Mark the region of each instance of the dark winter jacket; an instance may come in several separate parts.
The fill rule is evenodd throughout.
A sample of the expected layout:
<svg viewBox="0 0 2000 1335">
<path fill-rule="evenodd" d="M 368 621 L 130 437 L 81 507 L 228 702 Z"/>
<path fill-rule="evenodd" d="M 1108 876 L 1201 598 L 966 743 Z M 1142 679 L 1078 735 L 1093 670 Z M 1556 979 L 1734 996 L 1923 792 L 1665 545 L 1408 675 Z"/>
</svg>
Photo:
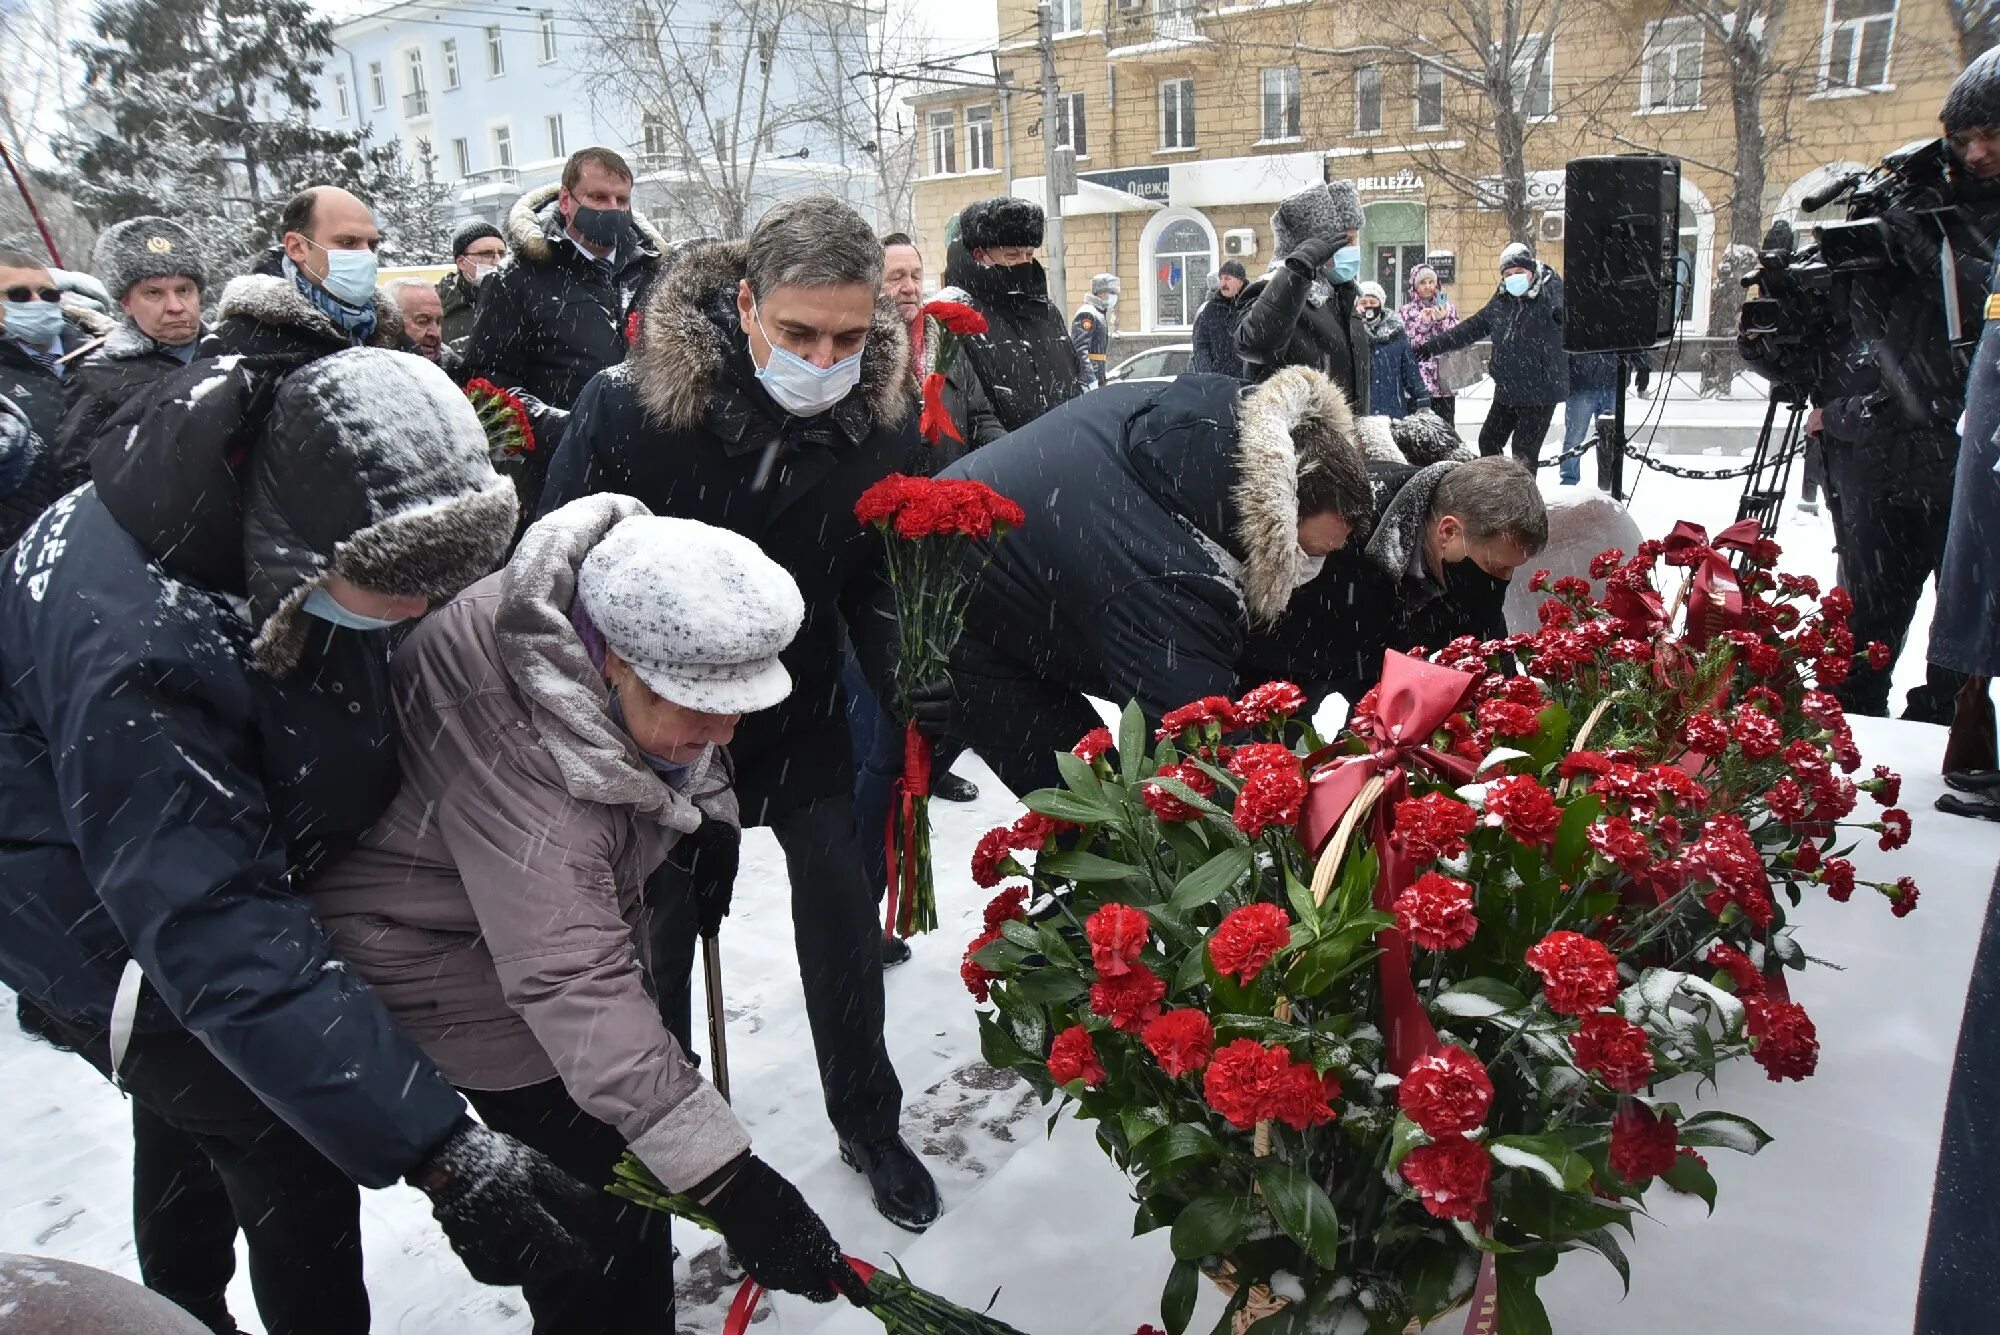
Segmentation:
<svg viewBox="0 0 2000 1335">
<path fill-rule="evenodd" d="M 1636 377 L 1639 388 L 1643 390 L 1651 371 L 1651 355 L 1644 352 L 1627 353 L 1572 353 L 1568 355 L 1568 390 L 1571 395 L 1586 391 L 1616 391 L 1630 377 Z"/>
<path fill-rule="evenodd" d="M 1302 574 L 1295 486 L 1301 453 L 1346 476 L 1357 507 L 1363 507 L 1367 481 L 1348 404 L 1321 376 L 1292 369 L 1254 388 L 1225 376 L 1186 374 L 1171 383 L 1115 384 L 1063 407 L 948 469 L 945 475 L 982 481 L 1021 504 L 1032 520 L 997 543 L 973 595 L 953 668 L 983 682 L 1045 682 L 1119 702 L 1136 699 L 1152 717 L 1201 696 L 1236 692 L 1241 654 L 1254 624 L 1271 624 L 1283 612 Z"/>
<path fill-rule="evenodd" d="M 989 323 L 988 333 L 967 337 L 961 348 L 988 397 L 1004 431 L 1015 431 L 1083 391 L 1076 355 L 1065 320 L 1047 294 L 1046 276 L 1039 263 L 980 268 L 956 241 L 950 248 L 941 300 L 960 300 L 978 310 Z"/>
<path fill-rule="evenodd" d="M 71 401 L 53 440 L 61 487 L 64 491 L 88 479 L 91 448 L 112 417 L 124 405 L 140 397 L 155 381 L 190 364 L 125 320 L 113 330 L 96 350 L 72 366 Z M 197 338 L 206 337 L 209 331 L 205 325 Z"/>
<path fill-rule="evenodd" d="M 251 273 L 232 279 L 223 290 L 213 325 L 197 347 L 199 359 L 230 355 L 287 358 L 297 365 L 356 345 L 356 341 L 337 327 L 300 292 L 288 276 Z M 399 348 L 403 339 L 402 317 L 395 303 L 378 293 L 373 300 L 376 324 L 363 342 L 370 347 Z"/>
<path fill-rule="evenodd" d="M 1498 289 L 1481 310 L 1438 337 L 1414 348 L 1419 360 L 1428 360 L 1487 338 L 1493 343 L 1489 372 L 1494 380 L 1494 402 L 1510 406 L 1560 405 L 1568 396 L 1568 361 L 1563 346 L 1563 287 L 1561 278 L 1547 264 L 1538 264 L 1535 282 L 1521 298 Z"/>
<path fill-rule="evenodd" d="M 2000 319 L 1989 319 L 1973 357 L 1965 408 L 1965 432 L 1958 450 L 1946 548 L 1937 579 L 1937 600 L 1931 623 L 1928 662 L 1976 677 L 2000 676 L 2000 561 L 1995 560 L 1994 541 L 2000 530 L 2000 430 Z"/>
<path fill-rule="evenodd" d="M 461 341 L 468 339 L 473 330 L 479 293 L 455 269 L 435 284 L 441 302 L 443 313 L 442 333 L 447 345 L 463 345 Z"/>
<path fill-rule="evenodd" d="M 1101 386 L 1105 383 L 1106 362 L 1109 349 L 1110 325 L 1107 312 L 1092 301 L 1086 301 L 1077 308 L 1071 319 L 1071 340 L 1082 381 L 1086 388 Z"/>
<path fill-rule="evenodd" d="M 40 445 L 29 458 L 26 475 L 12 490 L 0 495 L 0 552 L 9 547 L 39 514 L 66 491 L 54 446 L 71 395 L 77 363 L 70 360 L 60 375 L 34 359 L 17 343 L 0 335 L 0 396 L 10 400 L 24 415 Z M 65 308 L 70 319 L 60 339 L 63 356 L 79 352 L 112 327 L 108 319 L 74 308 Z"/>
<path fill-rule="evenodd" d="M 628 360 L 595 378 L 576 402 L 541 499 L 545 514 L 582 495 L 605 491 L 630 495 L 658 514 L 700 520 L 747 536 L 794 576 L 806 604 L 804 625 L 781 657 L 794 683 L 784 703 L 742 719 L 731 746 L 745 825 L 767 824 L 777 814 L 852 790 L 851 752 L 841 685 L 843 620 L 878 678 L 889 628 L 870 612 L 882 578 L 882 538 L 854 521 L 853 508 L 863 490 L 892 472 L 918 472 L 924 465 L 905 325 L 886 299 L 880 300 L 862 356 L 860 384 L 836 406 L 812 418 L 791 417 L 774 404 L 757 380 L 737 313 L 736 295 L 748 262 L 745 242 L 716 242 L 691 247 L 647 300 L 639 342 Z"/>
<path fill-rule="evenodd" d="M 1319 370 L 1348 396 L 1356 415 L 1370 414 L 1370 344 L 1355 304 L 1359 294 L 1355 283 L 1332 284 L 1307 272 L 1302 261 L 1287 259 L 1239 294 L 1240 317 L 1236 333 L 1237 349 L 1249 378 L 1260 381 L 1284 366 L 1303 365 Z"/>
<path fill-rule="evenodd" d="M 1246 289 L 1240 289 L 1235 299 L 1222 296 L 1219 290 L 1211 295 L 1196 314 L 1192 330 L 1192 355 L 1187 369 L 1192 372 L 1221 374 L 1244 378 L 1245 369 L 1236 347 L 1237 327 L 1246 308 L 1242 299 Z"/>
<path fill-rule="evenodd" d="M 1372 413 L 1396 419 L 1429 407 L 1430 396 L 1400 319 L 1385 308 L 1379 320 L 1364 323 L 1371 346 L 1369 407 Z"/>
<path fill-rule="evenodd" d="M 385 382 L 378 352 L 353 352 L 370 365 L 312 366 L 281 386 L 253 365 L 197 364 L 162 382 L 163 395 L 125 450 L 99 453 L 94 485 L 71 493 L 39 519 L 0 576 L 0 919 L 0 980 L 70 1026 L 103 1033 L 128 959 L 145 972 L 135 1030 L 191 1029 L 274 1110 L 361 1184 L 383 1186 L 408 1171 L 451 1130 L 464 1108 L 358 979 L 334 962 L 299 885 L 372 822 L 397 788 L 385 634 L 335 629 L 300 610 L 329 569 L 388 592 L 442 596 L 498 554 L 492 531 L 512 525 L 512 495 L 486 462 L 478 426 L 449 432 L 452 387 L 435 373 L 421 431 L 371 419 Z M 397 367 L 386 381 L 394 392 L 410 378 Z"/>
</svg>

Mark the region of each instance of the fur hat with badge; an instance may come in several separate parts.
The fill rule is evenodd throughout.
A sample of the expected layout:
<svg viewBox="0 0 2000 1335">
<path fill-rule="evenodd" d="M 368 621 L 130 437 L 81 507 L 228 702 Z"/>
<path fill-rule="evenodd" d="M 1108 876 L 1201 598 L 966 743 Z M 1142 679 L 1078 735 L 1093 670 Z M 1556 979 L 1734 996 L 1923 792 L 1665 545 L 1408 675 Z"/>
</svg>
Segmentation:
<svg viewBox="0 0 2000 1335">
<path fill-rule="evenodd" d="M 1340 245 L 1347 245 L 1347 233 L 1363 228 L 1364 218 L 1356 186 L 1352 181 L 1338 180 L 1310 187 L 1284 199 L 1271 217 L 1275 255 L 1281 259 L 1310 237 L 1328 238 Z"/>
<path fill-rule="evenodd" d="M 199 288 L 207 287 L 207 273 L 200 246 L 191 230 L 164 217 L 143 216 L 116 223 L 99 235 L 94 254 L 94 267 L 114 302 L 122 300 L 134 285 L 150 279 L 187 276 Z"/>
<path fill-rule="evenodd" d="M 959 239 L 968 251 L 1006 247 L 1040 247 L 1044 242 L 1045 221 L 1043 208 L 1030 201 L 1008 196 L 978 201 L 965 207 L 959 215 Z"/>
</svg>

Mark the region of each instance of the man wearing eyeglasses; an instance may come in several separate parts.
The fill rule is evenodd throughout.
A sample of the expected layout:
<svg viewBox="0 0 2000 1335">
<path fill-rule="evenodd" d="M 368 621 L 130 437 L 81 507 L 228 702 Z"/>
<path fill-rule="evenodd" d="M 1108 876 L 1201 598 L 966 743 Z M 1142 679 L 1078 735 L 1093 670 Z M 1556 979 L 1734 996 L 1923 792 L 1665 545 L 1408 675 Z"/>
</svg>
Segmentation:
<svg viewBox="0 0 2000 1335">
<path fill-rule="evenodd" d="M 21 410 L 41 444 L 23 482 L 0 498 L 0 549 L 6 549 L 61 491 L 59 474 L 50 448 L 67 406 L 68 392 L 65 380 L 72 368 L 64 360 L 90 342 L 95 331 L 83 327 L 84 314 L 66 315 L 53 277 L 41 260 L 20 251 L 0 250 L 0 392 Z"/>
</svg>

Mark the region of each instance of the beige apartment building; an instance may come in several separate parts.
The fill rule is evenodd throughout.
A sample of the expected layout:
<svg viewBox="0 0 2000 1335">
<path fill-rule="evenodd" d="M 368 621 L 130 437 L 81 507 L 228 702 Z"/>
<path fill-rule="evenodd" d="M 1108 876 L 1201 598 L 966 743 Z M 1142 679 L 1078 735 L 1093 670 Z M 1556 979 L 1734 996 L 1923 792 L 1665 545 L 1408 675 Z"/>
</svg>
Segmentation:
<svg viewBox="0 0 2000 1335">
<path fill-rule="evenodd" d="M 1449 16 L 1547 8 L 1513 0 L 1053 0 L 1058 144 L 1075 148 L 1079 190 L 1064 201 L 1069 311 L 1085 294 L 1091 274 L 1109 270 L 1122 278 L 1116 354 L 1184 336 L 1220 262 L 1238 257 L 1254 278 L 1274 261 L 1269 217 L 1277 200 L 1315 181 L 1353 179 L 1364 203 L 1363 270 L 1403 301 L 1405 274 L 1424 259 L 1456 271 L 1449 287 L 1463 314 L 1478 308 L 1497 285 L 1497 255 L 1510 238 L 1493 201 L 1500 167 L 1485 95 L 1412 58 L 1411 31 L 1451 49 Z M 1735 142 L 1728 57 L 1683 0 L 1569 0 L 1552 42 L 1530 42 L 1517 69 L 1529 120 L 1526 161 L 1537 254 L 1562 269 L 1563 165 L 1574 156 L 1646 150 L 1682 158 L 1681 250 L 1695 279 L 1681 294 L 1686 331 L 1706 329 L 1711 274 L 1723 244 Z M 1800 202 L 1840 173 L 1876 163 L 1884 153 L 1937 133 L 1936 110 L 1962 63 L 1943 0 L 1793 0 L 1785 9 L 1764 92 L 1767 144 L 1763 218 L 1801 219 Z M 979 76 L 915 99 L 924 159 L 915 198 L 919 237 L 934 275 L 943 269 L 945 224 L 965 203 L 1006 192 L 1044 202 L 1041 61 L 1031 0 L 997 0 L 999 42 L 990 87 Z"/>
</svg>

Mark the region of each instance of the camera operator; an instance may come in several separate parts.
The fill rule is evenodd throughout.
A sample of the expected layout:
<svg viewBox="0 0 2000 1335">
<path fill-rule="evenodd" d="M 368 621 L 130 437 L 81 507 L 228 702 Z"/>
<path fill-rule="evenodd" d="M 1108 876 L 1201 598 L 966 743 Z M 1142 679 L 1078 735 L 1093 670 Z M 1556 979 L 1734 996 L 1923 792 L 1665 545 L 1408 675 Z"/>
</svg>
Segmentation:
<svg viewBox="0 0 2000 1335">
<path fill-rule="evenodd" d="M 1945 136 L 1893 153 L 1853 191 L 1846 223 L 1821 226 L 1819 256 L 1793 257 L 1788 278 L 1774 283 L 1770 252 L 1759 275 L 1762 295 L 1779 295 L 1793 333 L 1818 325 L 1829 338 L 1783 339 L 1804 359 L 1815 343 L 1828 349 L 1808 369 L 1798 364 L 1759 365 L 1777 381 L 1806 378 L 1815 408 L 1807 428 L 1822 444 L 1843 580 L 1855 600 L 1852 627 L 1858 645 L 1881 640 L 1899 656 L 1924 585 L 1937 571 L 1944 551 L 1972 340 L 1977 339 L 2000 226 L 2000 160 L 1973 145 L 1978 130 L 2000 122 L 2000 70 L 1982 60 L 1962 73 L 1940 108 Z M 1835 692 L 1849 713 L 1887 715 L 1892 665 L 1878 670 L 1857 654 L 1851 674 Z M 1933 665 L 1925 685 L 1911 692 L 1904 718 L 1948 725 L 1962 674 Z"/>
</svg>

